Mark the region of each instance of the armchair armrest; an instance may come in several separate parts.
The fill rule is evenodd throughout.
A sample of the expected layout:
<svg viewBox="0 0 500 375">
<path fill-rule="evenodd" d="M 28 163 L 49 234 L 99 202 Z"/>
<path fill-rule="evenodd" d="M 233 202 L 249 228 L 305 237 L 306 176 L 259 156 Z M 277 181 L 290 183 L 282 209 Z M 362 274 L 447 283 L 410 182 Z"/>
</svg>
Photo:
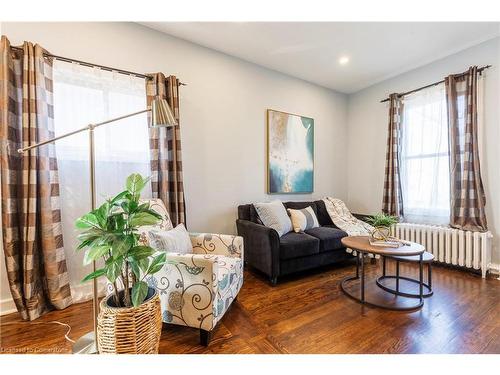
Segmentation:
<svg viewBox="0 0 500 375">
<path fill-rule="evenodd" d="M 206 254 L 221 255 L 231 257 L 243 258 L 244 247 L 243 238 L 239 236 L 220 234 L 198 233 L 190 233 L 190 237 L 194 254 Z"/>
<path fill-rule="evenodd" d="M 276 278 L 279 274 L 279 251 L 280 243 L 279 236 L 276 230 L 247 220 L 237 219 L 237 226 L 238 234 L 242 236 L 244 240 L 246 252 L 245 253 L 245 262 L 263 272 L 272 278 Z"/>
<path fill-rule="evenodd" d="M 198 254 L 184 254 L 168 253 L 167 262 L 160 271 L 147 277 L 147 283 L 159 292 L 162 309 L 162 318 L 164 322 L 194 327 L 206 330 L 212 330 L 214 323 L 214 308 L 213 304 L 218 290 L 218 260 L 216 255 Z"/>
</svg>

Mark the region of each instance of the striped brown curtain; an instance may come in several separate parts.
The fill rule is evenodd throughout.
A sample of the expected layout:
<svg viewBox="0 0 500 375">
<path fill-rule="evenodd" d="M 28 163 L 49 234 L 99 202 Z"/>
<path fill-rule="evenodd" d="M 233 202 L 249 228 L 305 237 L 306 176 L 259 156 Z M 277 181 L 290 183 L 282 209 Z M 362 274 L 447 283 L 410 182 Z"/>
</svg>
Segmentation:
<svg viewBox="0 0 500 375">
<path fill-rule="evenodd" d="M 485 212 L 485 206 L 486 200 L 480 170 L 478 132 L 477 95 L 477 86 L 478 74 L 477 67 L 473 66 L 465 73 L 457 75 L 451 75 L 445 78 L 446 96 L 448 111 L 448 122 L 450 142 L 450 198 L 451 202 L 450 225 L 457 228 L 474 231 L 487 231 L 487 222 Z"/>
<path fill-rule="evenodd" d="M 9 284 L 15 304 L 23 319 L 33 320 L 53 308 L 63 309 L 72 303 L 62 235 L 57 162 L 54 144 L 48 145 L 21 155 L 17 149 L 54 136 L 53 122 L 52 61 L 43 56 L 44 51 L 40 46 L 25 42 L 21 51 L 12 49 L 7 38 L 2 35 L 1 44 L 0 79 L 1 153 L 2 238 Z"/>
<path fill-rule="evenodd" d="M 385 175 L 383 199 L 382 211 L 387 214 L 395 216 L 399 218 L 403 217 L 403 210 L 401 186 L 399 173 L 400 173 L 399 165 L 400 151 L 401 125 L 402 121 L 403 105 L 401 99 L 398 94 L 391 94 L 390 97 L 389 117 L 387 143 Z"/>
<path fill-rule="evenodd" d="M 178 125 L 175 127 L 158 127 L 149 129 L 150 143 L 152 193 L 154 198 L 160 198 L 165 204 L 168 210 L 172 222 L 174 226 L 180 223 L 185 223 L 185 207 L 183 181 L 180 129 Z M 179 124 L 179 80 L 174 76 L 165 77 L 162 73 L 155 73 L 152 79 L 146 80 L 146 84 L 147 104 L 149 108 L 156 95 L 166 98 Z"/>
</svg>

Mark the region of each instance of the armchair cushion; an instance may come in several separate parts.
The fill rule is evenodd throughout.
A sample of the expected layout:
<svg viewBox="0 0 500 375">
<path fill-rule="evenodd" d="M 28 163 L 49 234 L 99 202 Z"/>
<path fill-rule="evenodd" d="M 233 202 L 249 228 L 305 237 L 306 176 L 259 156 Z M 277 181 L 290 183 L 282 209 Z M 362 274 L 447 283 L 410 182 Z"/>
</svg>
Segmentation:
<svg viewBox="0 0 500 375">
<path fill-rule="evenodd" d="M 159 230 L 150 230 L 147 235 L 151 247 L 158 251 L 186 254 L 192 253 L 192 246 L 189 234 L 182 223 L 175 228 L 167 231 Z"/>
</svg>

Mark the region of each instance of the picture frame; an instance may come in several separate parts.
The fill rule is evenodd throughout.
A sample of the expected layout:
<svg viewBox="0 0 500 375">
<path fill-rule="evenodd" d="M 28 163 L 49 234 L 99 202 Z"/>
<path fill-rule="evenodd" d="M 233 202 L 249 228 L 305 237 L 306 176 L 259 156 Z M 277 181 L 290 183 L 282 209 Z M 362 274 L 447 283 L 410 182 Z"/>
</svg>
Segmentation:
<svg viewBox="0 0 500 375">
<path fill-rule="evenodd" d="M 267 109 L 266 113 L 267 131 L 267 194 L 311 194 L 314 190 L 314 119 L 309 117 L 271 109 Z"/>
</svg>

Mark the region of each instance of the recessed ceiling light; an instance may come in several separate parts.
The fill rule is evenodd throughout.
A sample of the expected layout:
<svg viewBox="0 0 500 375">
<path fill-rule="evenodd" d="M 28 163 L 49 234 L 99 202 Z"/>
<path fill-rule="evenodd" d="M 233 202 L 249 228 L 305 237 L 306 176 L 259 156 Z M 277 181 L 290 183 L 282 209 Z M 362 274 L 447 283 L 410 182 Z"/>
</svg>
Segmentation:
<svg viewBox="0 0 500 375">
<path fill-rule="evenodd" d="M 349 61 L 349 57 L 345 56 L 341 57 L 340 56 L 339 63 L 341 65 L 346 65 Z"/>
</svg>

